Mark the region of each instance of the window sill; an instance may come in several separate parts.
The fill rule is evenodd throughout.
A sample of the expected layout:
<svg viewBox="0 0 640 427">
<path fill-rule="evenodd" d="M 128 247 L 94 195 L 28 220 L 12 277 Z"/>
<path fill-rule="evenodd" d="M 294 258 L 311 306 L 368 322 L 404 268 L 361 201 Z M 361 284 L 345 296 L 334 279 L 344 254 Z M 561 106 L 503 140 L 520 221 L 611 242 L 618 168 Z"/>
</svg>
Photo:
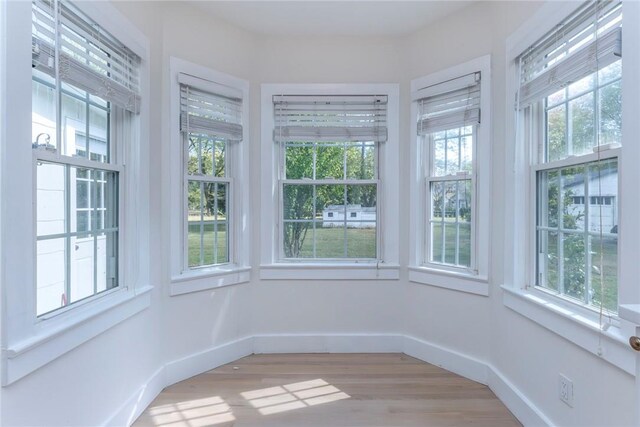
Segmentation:
<svg viewBox="0 0 640 427">
<path fill-rule="evenodd" d="M 248 282 L 250 281 L 250 273 L 251 267 L 240 267 L 232 265 L 200 270 L 193 270 L 171 277 L 170 295 L 175 296 L 212 289 L 235 285 Z"/>
<path fill-rule="evenodd" d="M 623 304 L 619 306 L 619 314 L 620 318 L 625 320 L 635 325 L 640 326 L 640 304 Z"/>
<path fill-rule="evenodd" d="M 605 331 L 600 331 L 598 320 L 596 316 L 592 317 L 579 314 L 538 294 L 502 285 L 503 292 L 503 302 L 506 307 L 531 320 L 569 341 L 615 366 L 631 375 L 635 375 L 635 355 L 628 349 L 628 345 L 620 328 L 612 325 Z"/>
<path fill-rule="evenodd" d="M 409 281 L 432 286 L 483 296 L 489 296 L 489 286 L 487 277 L 444 270 L 421 266 L 409 266 Z"/>
<path fill-rule="evenodd" d="M 6 365 L 5 374 L 2 380 L 5 386 L 15 382 L 27 375 L 129 318 L 149 307 L 151 300 L 150 292 L 154 287 L 147 286 L 135 292 L 123 290 L 97 300 L 93 303 L 86 304 L 61 315 L 57 318 L 42 321 L 40 332 L 33 336 L 9 345 L 3 355 Z"/>
<path fill-rule="evenodd" d="M 399 264 L 353 263 L 283 263 L 281 264 L 269 264 L 260 266 L 260 279 L 267 280 L 395 280 L 399 279 Z"/>
</svg>

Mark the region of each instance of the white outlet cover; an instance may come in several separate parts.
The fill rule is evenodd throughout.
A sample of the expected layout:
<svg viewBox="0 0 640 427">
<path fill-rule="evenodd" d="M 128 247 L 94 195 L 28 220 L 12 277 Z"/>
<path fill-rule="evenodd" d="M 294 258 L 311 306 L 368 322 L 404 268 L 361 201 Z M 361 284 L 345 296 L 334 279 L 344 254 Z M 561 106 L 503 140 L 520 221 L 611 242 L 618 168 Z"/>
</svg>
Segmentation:
<svg viewBox="0 0 640 427">
<path fill-rule="evenodd" d="M 573 382 L 565 376 L 563 374 L 559 374 L 559 378 L 558 387 L 559 395 L 559 399 L 569 406 L 573 408 Z"/>
</svg>

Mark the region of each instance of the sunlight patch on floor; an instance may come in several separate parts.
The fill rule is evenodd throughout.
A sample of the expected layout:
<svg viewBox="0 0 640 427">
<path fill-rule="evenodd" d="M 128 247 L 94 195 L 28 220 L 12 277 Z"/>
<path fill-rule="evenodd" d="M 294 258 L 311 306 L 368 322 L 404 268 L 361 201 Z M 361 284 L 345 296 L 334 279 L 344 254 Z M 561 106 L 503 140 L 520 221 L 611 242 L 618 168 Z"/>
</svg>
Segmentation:
<svg viewBox="0 0 640 427">
<path fill-rule="evenodd" d="M 313 380 L 249 391 L 240 394 L 244 398 L 263 415 L 269 415 L 342 400 L 350 398 L 350 396 L 332 385 L 321 379 Z"/>
<path fill-rule="evenodd" d="M 235 420 L 230 407 L 222 398 L 216 396 L 206 398 L 189 400 L 175 403 L 156 406 L 149 409 L 149 414 L 155 426 L 170 427 L 202 427 L 231 422 Z"/>
</svg>

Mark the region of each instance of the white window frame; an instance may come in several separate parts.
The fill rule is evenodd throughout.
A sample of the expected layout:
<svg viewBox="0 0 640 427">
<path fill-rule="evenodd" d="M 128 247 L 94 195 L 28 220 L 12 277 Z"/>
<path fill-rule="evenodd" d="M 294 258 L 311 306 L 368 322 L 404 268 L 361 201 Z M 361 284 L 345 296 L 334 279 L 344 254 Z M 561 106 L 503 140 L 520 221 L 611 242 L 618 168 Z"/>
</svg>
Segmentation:
<svg viewBox="0 0 640 427">
<path fill-rule="evenodd" d="M 170 172 L 170 202 L 167 208 L 170 213 L 170 244 L 168 248 L 171 266 L 170 276 L 170 294 L 174 296 L 209 289 L 245 283 L 250 280 L 250 222 L 248 218 L 249 208 L 249 149 L 250 145 L 249 130 L 249 116 L 250 102 L 248 81 L 172 56 L 169 60 L 170 78 L 170 143 L 165 145 L 163 153 L 163 164 Z M 227 147 L 228 161 L 226 165 L 228 172 L 226 177 L 231 183 L 229 195 L 229 263 L 189 269 L 186 264 L 186 206 L 185 185 L 186 167 L 183 135 L 180 129 L 180 87 L 177 76 L 180 72 L 211 83 L 232 88 L 242 93 L 242 116 L 243 138 L 241 142 L 228 142 Z"/>
<path fill-rule="evenodd" d="M 261 91 L 261 199 L 261 245 L 260 278 L 267 280 L 295 279 L 344 280 L 395 280 L 399 278 L 399 201 L 399 126 L 398 122 L 399 108 L 399 85 L 395 84 L 261 84 Z M 387 115 L 388 141 L 378 144 L 378 198 L 377 202 L 379 215 L 377 222 L 379 247 L 377 260 L 333 260 L 327 261 L 311 259 L 297 260 L 282 260 L 280 256 L 280 213 L 279 168 L 281 151 L 277 143 L 273 142 L 273 133 L 275 125 L 273 97 L 277 95 L 384 95 L 388 96 Z"/>
<path fill-rule="evenodd" d="M 411 175 L 410 188 L 410 230 L 410 251 L 409 278 L 411 282 L 434 286 L 484 296 L 489 296 L 489 255 L 491 179 L 491 150 L 492 146 L 491 131 L 491 55 L 486 55 L 469 61 L 411 81 L 412 98 L 410 120 L 411 145 L 410 150 L 410 171 Z M 474 173 L 472 179 L 473 192 L 472 201 L 474 212 L 472 216 L 472 265 L 470 269 L 427 262 L 428 250 L 427 229 L 429 222 L 428 176 L 431 160 L 429 136 L 422 137 L 417 135 L 418 102 L 417 92 L 421 89 L 479 71 L 481 73 L 480 86 L 480 94 L 481 124 L 474 125 L 475 135 L 473 143 L 473 163 Z"/>
<path fill-rule="evenodd" d="M 149 57 L 149 43 L 146 37 L 113 6 L 104 2 L 76 4 L 81 11 L 124 44 L 141 58 L 141 113 L 132 118 L 131 144 L 127 145 L 124 155 L 126 160 L 120 179 L 121 214 L 120 231 L 120 266 L 122 274 L 117 288 L 94 296 L 40 318 L 36 318 L 35 247 L 36 236 L 35 185 L 35 156 L 31 147 L 31 56 L 31 2 L 1 2 L 3 39 L 12 41 L 3 52 L 3 63 L 11 65 L 3 76 L 3 116 L 1 169 L 2 177 L 2 252 L 6 255 L 2 260 L 3 297 L 5 301 L 3 316 L 3 386 L 12 383 L 146 308 L 150 305 L 149 264 L 148 193 Z M 11 144 L 7 141 L 24 141 L 20 144 Z M 73 159 L 82 166 L 82 159 Z"/>
<path fill-rule="evenodd" d="M 519 80 L 517 58 L 526 49 L 555 27 L 563 19 L 571 14 L 580 5 L 572 2 L 565 3 L 547 2 L 541 9 L 506 40 L 506 87 L 505 192 L 505 236 L 503 257 L 510 261 L 504 263 L 503 301 L 504 305 L 612 364 L 631 374 L 635 374 L 635 356 L 628 349 L 627 336 L 635 331 L 633 321 L 637 314 L 633 306 L 640 307 L 640 289 L 637 285 L 640 269 L 636 254 L 640 251 L 640 221 L 636 218 L 640 207 L 640 197 L 637 193 L 637 184 L 640 180 L 640 149 L 633 139 L 640 131 L 640 123 L 636 117 L 640 109 L 640 84 L 634 76 L 640 66 L 640 49 L 637 42 L 640 36 L 640 25 L 625 25 L 622 33 L 624 58 L 622 62 L 623 76 L 622 95 L 624 100 L 622 139 L 618 162 L 619 230 L 618 257 L 618 284 L 619 318 L 604 316 L 604 330 L 600 326 L 599 315 L 592 310 L 564 300 L 535 287 L 532 274 L 535 257 L 534 241 L 536 188 L 530 168 L 534 147 L 526 145 L 516 126 L 518 120 L 515 103 Z M 640 2 L 624 2 L 623 21 L 634 23 L 640 21 Z"/>
</svg>

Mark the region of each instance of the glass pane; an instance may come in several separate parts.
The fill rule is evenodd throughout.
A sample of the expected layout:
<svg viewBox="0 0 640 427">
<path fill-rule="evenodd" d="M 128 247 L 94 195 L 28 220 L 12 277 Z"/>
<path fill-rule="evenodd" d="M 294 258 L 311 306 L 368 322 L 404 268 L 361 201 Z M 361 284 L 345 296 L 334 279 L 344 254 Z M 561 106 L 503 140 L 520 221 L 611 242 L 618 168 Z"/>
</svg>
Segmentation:
<svg viewBox="0 0 640 427">
<path fill-rule="evenodd" d="M 292 179 L 313 178 L 313 147 L 308 145 L 287 145 L 285 151 L 285 158 L 286 168 L 285 179 Z"/>
<path fill-rule="evenodd" d="M 443 223 L 439 222 L 435 222 L 431 224 L 431 242 L 432 246 L 431 255 L 431 261 L 441 263 L 445 261 L 443 257 L 444 253 L 443 240 Z"/>
<path fill-rule="evenodd" d="M 462 180 L 458 181 L 458 200 L 459 216 L 458 220 L 462 222 L 471 222 L 472 202 L 472 183 L 470 179 L 466 180 Z"/>
<path fill-rule="evenodd" d="M 63 127 L 63 139 L 64 143 L 62 153 L 71 156 L 76 155 L 82 157 L 86 157 L 89 150 L 87 138 L 87 103 L 62 93 L 62 121 Z"/>
<path fill-rule="evenodd" d="M 187 244 L 188 248 L 188 265 L 190 268 L 199 266 L 203 264 L 203 261 L 201 261 L 201 255 L 203 231 L 202 229 L 203 225 L 200 221 L 190 220 L 188 223 L 188 240 Z"/>
<path fill-rule="evenodd" d="M 350 226 L 347 231 L 347 257 L 352 258 L 376 258 L 376 222 L 361 222 L 354 226 Z"/>
<path fill-rule="evenodd" d="M 457 236 L 457 227 L 455 223 L 449 222 L 444 222 L 445 246 L 444 251 L 445 249 L 444 263 L 449 264 L 456 265 Z"/>
<path fill-rule="evenodd" d="M 37 235 L 41 236 L 55 234 L 64 233 L 66 225 L 65 218 L 65 167 L 61 165 L 41 162 L 37 162 L 37 187 L 36 192 L 37 204 Z"/>
<path fill-rule="evenodd" d="M 95 263 L 94 242 L 93 236 L 84 236 L 79 238 L 71 237 L 69 272 L 70 276 L 70 291 L 67 297 L 68 303 L 72 303 L 88 297 L 94 294 L 94 270 L 96 267 Z"/>
<path fill-rule="evenodd" d="M 584 301 L 585 296 L 586 262 L 585 236 L 581 234 L 564 234 L 562 242 L 563 254 L 563 277 L 564 293 L 567 295 L 582 301 Z"/>
<path fill-rule="evenodd" d="M 350 185 L 346 186 L 347 192 L 347 197 L 348 211 L 357 213 L 354 215 L 349 215 L 351 220 L 355 220 L 376 221 L 376 210 L 377 188 L 377 184 L 367 184 L 365 185 Z"/>
<path fill-rule="evenodd" d="M 446 145 L 446 174 L 455 174 L 460 168 L 460 154 L 459 147 L 460 141 L 458 137 L 450 138 L 450 132 L 452 131 L 447 131 L 447 135 L 448 137 Z"/>
<path fill-rule="evenodd" d="M 314 185 L 309 185 L 285 184 L 283 187 L 283 219 L 313 219 L 314 211 Z"/>
<path fill-rule="evenodd" d="M 58 238 L 60 239 L 43 240 L 37 241 L 36 258 L 36 263 L 37 267 L 36 276 L 36 300 L 37 304 L 36 311 L 38 316 L 49 312 L 64 306 L 67 304 L 67 297 L 65 285 L 66 281 L 65 267 L 66 263 L 66 238 Z"/>
<path fill-rule="evenodd" d="M 307 222 L 284 222 L 283 241 L 284 256 L 287 258 L 306 258 L 313 257 L 313 223 L 309 221 Z"/>
<path fill-rule="evenodd" d="M 539 240 L 538 256 L 541 257 L 540 264 L 542 270 L 538 272 L 541 276 L 541 281 L 539 285 L 558 292 L 558 273 L 559 269 L 558 240 L 558 232 L 542 231 L 538 232 Z"/>
<path fill-rule="evenodd" d="M 345 194 L 345 185 L 318 185 L 316 188 L 316 214 L 315 219 L 327 222 L 322 227 L 344 226 L 345 208 L 344 204 Z"/>
<path fill-rule="evenodd" d="M 96 267 L 96 288 L 97 292 L 101 292 L 105 290 L 111 289 L 117 286 L 118 266 L 118 260 L 116 255 L 118 250 L 118 236 L 116 232 L 98 233 L 95 241 L 97 250 Z"/>
<path fill-rule="evenodd" d="M 539 211 L 538 225 L 552 227 L 558 227 L 559 189 L 559 177 L 560 175 L 558 170 L 540 172 L 538 176 L 538 189 L 539 193 L 538 204 L 538 213 Z M 580 198 L 571 197 L 565 200 L 578 208 L 580 203 Z"/>
<path fill-rule="evenodd" d="M 622 72 L 621 64 L 622 66 L 622 61 L 620 60 L 600 70 L 599 71 L 598 82 L 600 85 L 604 85 L 608 83 L 613 80 L 620 79 Z"/>
<path fill-rule="evenodd" d="M 90 118 L 90 143 L 89 145 L 90 159 L 96 161 L 104 162 L 108 161 L 108 155 L 109 151 L 108 142 L 108 132 L 109 118 L 107 110 L 93 106 L 89 106 Z"/>
<path fill-rule="evenodd" d="M 444 139 L 434 139 L 433 144 L 433 176 L 442 176 L 446 175 L 446 163 L 445 158 L 446 144 Z M 445 133 L 439 133 L 435 135 L 444 134 Z"/>
<path fill-rule="evenodd" d="M 619 80 L 600 89 L 599 95 L 600 123 L 600 144 L 621 143 L 622 110 L 621 83 Z"/>
<path fill-rule="evenodd" d="M 471 173 L 473 169 L 473 148 L 472 143 L 473 139 L 472 135 L 466 135 L 461 138 L 461 158 L 460 171 L 465 171 Z"/>
<path fill-rule="evenodd" d="M 450 181 L 444 183 L 444 210 L 445 220 L 456 221 L 458 213 L 457 206 L 458 194 L 457 190 L 458 186 L 456 181 Z"/>
<path fill-rule="evenodd" d="M 590 300 L 592 305 L 599 307 L 602 301 L 603 307 L 613 312 L 617 312 L 618 305 L 617 268 L 618 259 L 617 248 L 617 236 L 609 236 L 601 238 L 598 236 L 590 236 L 590 242 L 591 268 L 591 277 Z"/>
<path fill-rule="evenodd" d="M 344 144 L 340 143 L 341 144 L 321 145 L 317 145 L 316 172 L 316 179 L 344 179 L 344 160 L 345 151 Z"/>
<path fill-rule="evenodd" d="M 469 224 L 461 223 L 459 226 L 459 256 L 458 265 L 468 267 L 471 265 L 471 225 Z"/>
<path fill-rule="evenodd" d="M 333 226 L 328 222 L 323 222 L 321 228 L 319 225 L 316 231 L 316 258 L 345 258 L 345 228 L 343 223 L 338 226 Z"/>
<path fill-rule="evenodd" d="M 218 177 L 224 177 L 227 175 L 226 170 L 226 164 L 227 142 L 218 140 L 214 142 L 215 151 L 214 156 L 214 175 Z"/>
<path fill-rule="evenodd" d="M 200 144 L 198 136 L 190 133 L 187 143 L 188 145 L 187 149 L 188 153 L 187 168 L 187 173 L 192 175 L 200 173 L 200 162 L 199 160 Z"/>
<path fill-rule="evenodd" d="M 202 135 L 199 139 L 200 159 L 200 172 L 204 175 L 214 175 L 214 141 L 210 138 Z"/>
<path fill-rule="evenodd" d="M 568 94 L 569 98 L 570 98 L 588 91 L 592 91 L 594 87 L 594 79 L 595 73 L 588 76 L 568 86 Z"/>
<path fill-rule="evenodd" d="M 227 183 L 205 183 L 203 186 L 203 204 L 204 204 L 202 228 L 203 235 L 202 239 L 203 251 L 203 265 L 207 265 L 218 264 L 222 262 L 226 262 L 228 258 L 228 245 L 226 228 L 227 214 Z"/>
<path fill-rule="evenodd" d="M 585 194 L 585 166 L 576 166 L 574 167 L 562 169 L 561 174 L 562 189 L 561 202 L 563 207 L 562 214 L 562 227 L 566 229 L 572 229 L 585 230 L 585 207 L 584 203 L 580 203 Z"/>
<path fill-rule="evenodd" d="M 30 142 L 33 147 L 38 147 L 41 149 L 55 150 L 56 144 L 56 100 L 54 87 L 33 79 L 32 84 L 32 138 Z M 46 75 L 34 69 L 33 74 L 34 78 L 45 79 Z"/>
<path fill-rule="evenodd" d="M 372 143 L 351 143 L 347 145 L 347 179 L 375 179 L 375 145 Z"/>
<path fill-rule="evenodd" d="M 548 97 L 547 100 L 547 106 L 551 107 L 559 103 L 564 101 L 566 98 L 566 89 L 562 89 Z"/>
<path fill-rule="evenodd" d="M 444 204 L 445 200 L 444 195 L 444 182 L 432 182 L 431 185 L 431 218 L 435 220 L 442 220 L 444 213 Z"/>
<path fill-rule="evenodd" d="M 595 130 L 594 132 L 595 120 L 594 94 L 591 92 L 569 102 L 571 140 L 570 141 L 570 150 L 569 154 L 578 155 L 589 153 L 595 145 Z"/>
<path fill-rule="evenodd" d="M 555 161 L 566 157 L 567 150 L 566 127 L 566 104 L 562 104 L 557 107 L 551 109 L 547 111 L 547 161 Z"/>
</svg>

